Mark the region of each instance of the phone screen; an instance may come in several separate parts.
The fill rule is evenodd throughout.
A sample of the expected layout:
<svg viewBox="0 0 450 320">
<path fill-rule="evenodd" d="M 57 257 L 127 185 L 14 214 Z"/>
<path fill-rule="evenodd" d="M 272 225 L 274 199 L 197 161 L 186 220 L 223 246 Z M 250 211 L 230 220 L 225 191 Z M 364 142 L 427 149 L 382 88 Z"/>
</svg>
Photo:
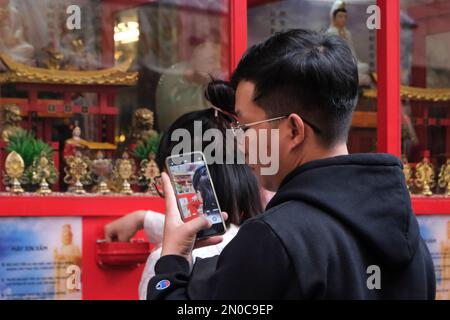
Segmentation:
<svg viewBox="0 0 450 320">
<path fill-rule="evenodd" d="M 225 233 L 225 228 L 220 209 L 207 166 L 202 153 L 190 153 L 190 154 L 168 157 L 167 164 L 172 181 L 179 208 L 183 221 L 187 222 L 197 217 L 202 215 L 212 222 L 212 228 L 198 232 L 197 238 L 204 238 Z"/>
</svg>

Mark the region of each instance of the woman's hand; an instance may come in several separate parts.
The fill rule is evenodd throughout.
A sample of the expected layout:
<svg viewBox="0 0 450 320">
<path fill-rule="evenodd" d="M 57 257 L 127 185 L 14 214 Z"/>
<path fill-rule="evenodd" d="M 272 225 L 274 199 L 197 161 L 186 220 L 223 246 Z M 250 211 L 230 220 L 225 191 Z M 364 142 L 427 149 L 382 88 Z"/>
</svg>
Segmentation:
<svg viewBox="0 0 450 320">
<path fill-rule="evenodd" d="M 124 242 L 128 242 L 139 230 L 143 229 L 144 222 L 146 211 L 135 211 L 120 218 L 106 225 L 104 229 L 105 236 L 105 240 L 109 242 L 114 241 Z"/>
<path fill-rule="evenodd" d="M 197 232 L 211 227 L 211 222 L 202 216 L 185 223 L 182 220 L 177 205 L 173 189 L 169 178 L 166 173 L 162 173 L 162 181 L 164 190 L 166 207 L 164 232 L 161 256 L 170 255 L 178 255 L 184 257 L 191 263 L 192 262 L 192 258 L 191 254 L 193 249 L 196 248 L 218 244 L 224 239 L 220 236 L 215 236 L 202 240 L 196 241 Z M 223 212 L 222 214 L 225 221 L 227 218 L 227 214 Z"/>
</svg>

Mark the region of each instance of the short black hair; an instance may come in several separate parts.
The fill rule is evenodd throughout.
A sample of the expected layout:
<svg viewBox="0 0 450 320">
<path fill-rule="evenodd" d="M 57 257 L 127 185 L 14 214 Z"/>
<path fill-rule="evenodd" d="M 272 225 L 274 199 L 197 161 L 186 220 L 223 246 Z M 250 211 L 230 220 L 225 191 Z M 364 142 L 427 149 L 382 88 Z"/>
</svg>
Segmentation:
<svg viewBox="0 0 450 320">
<path fill-rule="evenodd" d="M 240 81 L 245 80 L 254 83 L 255 87 L 253 101 L 266 112 L 268 117 L 282 116 L 297 113 L 321 129 L 319 136 L 324 144 L 329 147 L 339 142 L 347 140 L 353 111 L 356 106 L 358 98 L 358 77 L 357 62 L 345 40 L 337 35 L 300 29 L 294 29 L 289 31 L 275 34 L 265 41 L 249 48 L 242 58 L 233 74 L 231 81 L 232 86 L 236 89 Z"/>
</svg>

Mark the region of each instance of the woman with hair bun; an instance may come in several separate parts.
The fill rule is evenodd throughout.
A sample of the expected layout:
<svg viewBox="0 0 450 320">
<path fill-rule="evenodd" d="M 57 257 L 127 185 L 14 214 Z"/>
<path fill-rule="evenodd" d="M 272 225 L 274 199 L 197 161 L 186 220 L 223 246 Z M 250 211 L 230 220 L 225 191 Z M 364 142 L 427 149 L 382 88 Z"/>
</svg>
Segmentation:
<svg viewBox="0 0 450 320">
<path fill-rule="evenodd" d="M 236 234 L 240 225 L 245 221 L 263 211 L 263 205 L 261 201 L 259 183 L 249 166 L 235 162 L 231 164 L 209 164 L 208 168 L 213 182 L 221 210 L 228 213 L 227 228 L 223 242 L 217 245 L 196 249 L 193 253 L 194 260 L 198 258 L 204 258 L 218 255 L 226 245 Z M 166 158 L 171 154 L 178 141 L 171 141 L 171 135 L 177 129 L 184 129 L 188 131 L 192 139 L 192 146 L 195 139 L 203 138 L 203 133 L 209 129 L 219 129 L 225 138 L 225 130 L 230 129 L 231 123 L 235 121 L 234 108 L 234 91 L 226 82 L 215 80 L 207 85 L 205 92 L 205 98 L 209 101 L 211 108 L 206 110 L 191 112 L 183 115 L 176 120 L 162 137 L 156 159 L 158 166 L 164 170 Z M 156 244 L 157 248 L 153 251 L 149 257 L 141 279 L 139 290 L 140 299 L 146 299 L 147 286 L 148 282 L 155 274 L 154 267 L 161 254 L 160 246 L 163 239 L 164 215 L 151 211 L 135 211 L 105 226 L 105 237 L 107 241 L 129 241 L 139 229 L 144 229 L 149 241 Z M 209 195 L 205 190 L 205 180 L 200 167 L 193 179 L 193 186 L 204 202 L 205 210 L 210 202 Z M 202 131 L 198 137 L 194 125 L 195 121 L 200 121 L 202 125 Z M 202 141 L 202 152 L 211 141 Z M 224 150 L 227 147 L 223 143 Z"/>
</svg>

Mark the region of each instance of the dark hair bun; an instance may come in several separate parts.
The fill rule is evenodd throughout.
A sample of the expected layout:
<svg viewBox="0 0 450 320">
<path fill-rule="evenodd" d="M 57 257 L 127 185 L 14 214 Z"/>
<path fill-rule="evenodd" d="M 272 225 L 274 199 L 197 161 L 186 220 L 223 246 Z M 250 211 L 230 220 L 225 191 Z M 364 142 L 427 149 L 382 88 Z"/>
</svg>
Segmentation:
<svg viewBox="0 0 450 320">
<path fill-rule="evenodd" d="M 234 114 L 235 100 L 235 90 L 231 87 L 230 83 L 225 81 L 219 80 L 213 80 L 209 82 L 205 90 L 205 98 L 214 106 L 224 111 Z"/>
</svg>

